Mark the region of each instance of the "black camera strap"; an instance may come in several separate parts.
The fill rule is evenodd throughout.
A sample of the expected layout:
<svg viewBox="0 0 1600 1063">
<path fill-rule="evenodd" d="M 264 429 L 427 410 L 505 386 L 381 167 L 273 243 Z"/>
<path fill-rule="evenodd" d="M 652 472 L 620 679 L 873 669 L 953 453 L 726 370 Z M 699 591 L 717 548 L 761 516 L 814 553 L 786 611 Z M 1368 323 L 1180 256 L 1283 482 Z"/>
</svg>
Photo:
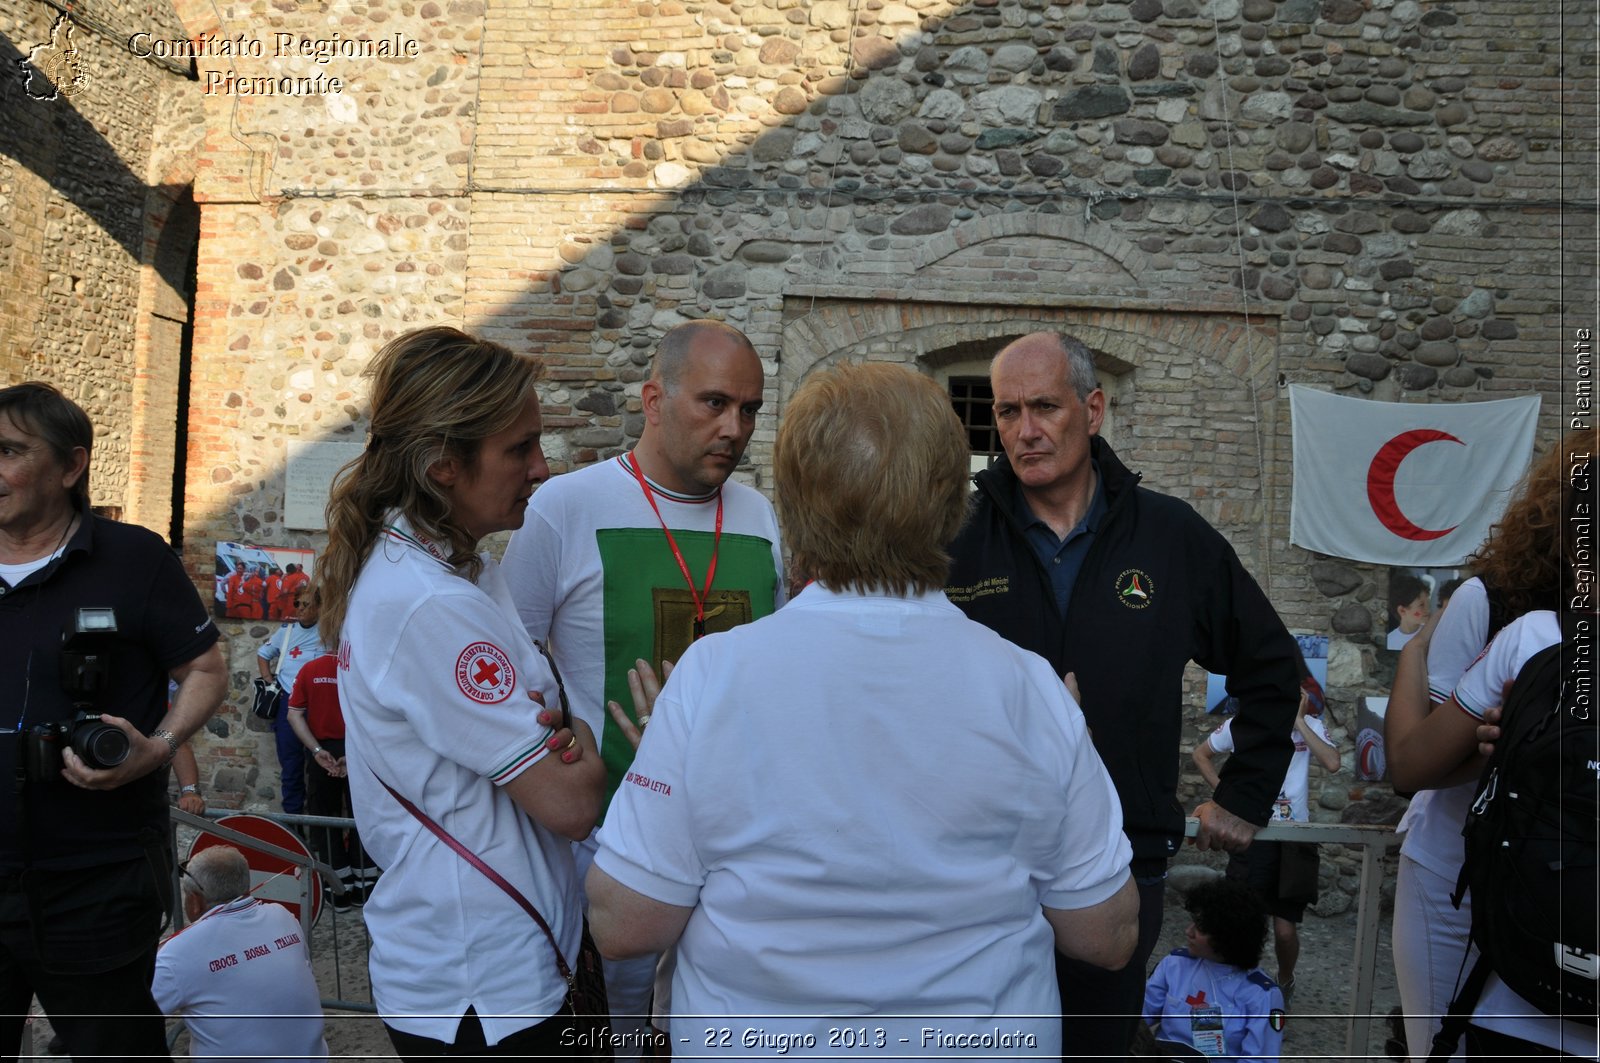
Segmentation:
<svg viewBox="0 0 1600 1063">
<path fill-rule="evenodd" d="M 167 844 L 167 837 L 162 831 L 148 827 L 141 830 L 138 837 L 145 854 L 147 868 L 152 877 L 155 892 L 162 905 L 162 921 L 157 937 L 163 936 L 172 923 L 177 900 L 175 885 L 174 855 Z"/>
</svg>

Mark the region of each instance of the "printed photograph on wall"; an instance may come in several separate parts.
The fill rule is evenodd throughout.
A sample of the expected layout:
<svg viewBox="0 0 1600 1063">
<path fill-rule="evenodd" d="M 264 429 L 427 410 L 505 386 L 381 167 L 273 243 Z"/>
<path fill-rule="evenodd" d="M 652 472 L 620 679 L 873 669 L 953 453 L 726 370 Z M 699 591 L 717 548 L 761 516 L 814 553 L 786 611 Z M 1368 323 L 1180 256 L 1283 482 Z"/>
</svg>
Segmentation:
<svg viewBox="0 0 1600 1063">
<path fill-rule="evenodd" d="M 1442 612 L 1454 591 L 1470 576 L 1464 569 L 1452 568 L 1392 567 L 1389 572 L 1384 648 L 1396 655 L 1436 613 Z M 1360 699 L 1356 724 L 1357 740 L 1356 777 L 1363 781 L 1387 781 L 1384 746 L 1384 719 L 1388 700 L 1387 696 L 1367 696 Z"/>
<path fill-rule="evenodd" d="M 219 541 L 215 549 L 215 583 L 213 609 L 216 616 L 232 619 L 276 621 L 298 619 L 294 601 L 297 592 L 310 582 L 314 573 L 315 555 L 313 550 L 304 548 L 264 547 L 246 543 Z"/>
<path fill-rule="evenodd" d="M 1325 635 L 1307 634 L 1295 634 L 1295 638 L 1308 670 L 1321 689 L 1326 690 L 1328 661 L 1329 637 Z M 1214 715 L 1232 715 L 1238 711 L 1238 700 L 1227 693 L 1225 676 L 1207 672 L 1205 705 L 1207 713 Z"/>
<path fill-rule="evenodd" d="M 1396 568 L 1390 568 L 1385 619 L 1385 648 L 1397 652 L 1415 635 L 1434 613 L 1442 610 L 1453 592 L 1468 576 L 1463 570 L 1455 568 Z"/>
</svg>

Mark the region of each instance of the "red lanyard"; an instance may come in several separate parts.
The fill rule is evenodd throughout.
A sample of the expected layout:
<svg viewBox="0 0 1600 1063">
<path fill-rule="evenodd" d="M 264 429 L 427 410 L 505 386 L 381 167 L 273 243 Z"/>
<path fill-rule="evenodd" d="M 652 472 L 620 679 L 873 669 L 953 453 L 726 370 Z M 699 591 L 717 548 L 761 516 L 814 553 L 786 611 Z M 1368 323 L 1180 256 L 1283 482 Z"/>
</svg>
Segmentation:
<svg viewBox="0 0 1600 1063">
<path fill-rule="evenodd" d="M 709 595 L 717 565 L 723 519 L 723 496 L 718 491 L 714 541 L 703 590 L 698 590 L 681 551 L 661 514 L 653 493 L 634 454 L 630 453 L 625 462 L 637 480 L 645 497 L 657 517 L 673 555 L 692 596 L 696 609 L 692 636 L 697 639 L 705 634 L 705 602 Z"/>
</svg>

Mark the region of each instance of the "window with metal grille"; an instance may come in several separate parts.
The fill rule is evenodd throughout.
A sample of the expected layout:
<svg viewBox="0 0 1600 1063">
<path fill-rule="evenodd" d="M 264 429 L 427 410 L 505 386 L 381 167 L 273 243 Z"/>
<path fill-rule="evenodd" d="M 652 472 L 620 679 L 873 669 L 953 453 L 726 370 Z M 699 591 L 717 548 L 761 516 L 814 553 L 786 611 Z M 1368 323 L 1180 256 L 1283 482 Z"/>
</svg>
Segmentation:
<svg viewBox="0 0 1600 1063">
<path fill-rule="evenodd" d="M 987 377 L 951 377 L 948 382 L 952 404 L 966 432 L 975 469 L 985 467 L 991 458 L 1000 453 L 1002 448 L 993 418 L 993 394 Z"/>
</svg>

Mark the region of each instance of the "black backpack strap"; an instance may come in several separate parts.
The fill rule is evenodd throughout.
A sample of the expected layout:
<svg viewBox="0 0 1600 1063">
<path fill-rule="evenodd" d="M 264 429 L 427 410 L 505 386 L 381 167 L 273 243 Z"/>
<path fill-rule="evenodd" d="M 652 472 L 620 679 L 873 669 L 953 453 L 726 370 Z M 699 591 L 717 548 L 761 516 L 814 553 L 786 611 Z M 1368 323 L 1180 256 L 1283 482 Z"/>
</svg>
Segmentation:
<svg viewBox="0 0 1600 1063">
<path fill-rule="evenodd" d="M 1453 907 L 1459 910 L 1462 906 L 1466 894 L 1469 888 L 1469 878 L 1467 866 L 1465 860 L 1459 872 L 1455 888 L 1449 898 Z M 1463 833 L 1467 830 L 1464 824 Z"/>
<path fill-rule="evenodd" d="M 1485 646 L 1492 642 L 1496 634 L 1514 618 L 1511 614 L 1504 594 L 1500 589 L 1479 577 L 1485 589 L 1488 612 L 1488 618 L 1485 641 Z"/>
<path fill-rule="evenodd" d="M 1446 1063 L 1455 1053 L 1491 971 L 1490 964 L 1486 957 L 1480 954 L 1457 995 L 1451 1002 L 1442 1022 L 1440 1032 L 1434 1036 L 1427 1063 Z"/>
</svg>

